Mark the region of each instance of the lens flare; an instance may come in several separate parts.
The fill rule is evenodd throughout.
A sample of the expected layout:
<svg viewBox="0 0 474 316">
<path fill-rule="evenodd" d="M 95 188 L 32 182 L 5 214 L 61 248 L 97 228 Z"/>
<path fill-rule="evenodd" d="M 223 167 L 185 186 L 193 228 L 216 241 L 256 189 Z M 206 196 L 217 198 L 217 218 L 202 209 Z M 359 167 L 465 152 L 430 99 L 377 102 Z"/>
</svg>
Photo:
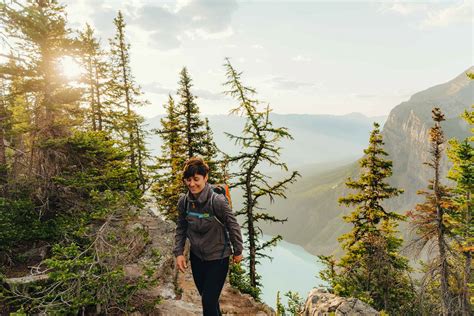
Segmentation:
<svg viewBox="0 0 474 316">
<path fill-rule="evenodd" d="M 83 70 L 80 64 L 73 58 L 69 56 L 63 56 L 59 61 L 60 70 L 62 75 L 67 78 L 70 79 L 77 79 L 83 72 Z"/>
</svg>

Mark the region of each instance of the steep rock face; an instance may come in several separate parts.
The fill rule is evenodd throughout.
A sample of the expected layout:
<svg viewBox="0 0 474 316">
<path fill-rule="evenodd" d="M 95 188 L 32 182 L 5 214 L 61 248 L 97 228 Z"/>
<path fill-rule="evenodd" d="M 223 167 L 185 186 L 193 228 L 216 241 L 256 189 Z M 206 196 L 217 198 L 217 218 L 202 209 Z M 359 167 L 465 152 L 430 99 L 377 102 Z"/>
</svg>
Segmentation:
<svg viewBox="0 0 474 316">
<path fill-rule="evenodd" d="M 342 316 L 349 315 L 354 316 L 358 315 L 371 316 L 377 316 L 381 314 L 370 306 L 355 298 L 343 298 L 327 292 L 323 290 L 315 288 L 308 295 L 302 315 L 307 316 L 320 316 L 327 315 Z"/>
<path fill-rule="evenodd" d="M 414 207 L 422 198 L 415 193 L 421 189 L 425 189 L 433 172 L 422 163 L 429 159 L 429 146 L 428 131 L 432 125 L 431 110 L 434 106 L 440 107 L 445 114 L 447 120 L 442 124 L 447 139 L 454 137 L 463 140 L 469 133 L 468 125 L 458 116 L 474 103 L 474 81 L 468 79 L 464 72 L 451 81 L 425 90 L 414 95 L 407 101 L 395 107 L 391 112 L 382 130 L 386 150 L 393 163 L 393 175 L 389 181 L 394 186 L 405 190 L 404 194 L 385 203 L 388 208 L 402 213 Z M 350 228 L 341 218 L 351 210 L 338 204 L 337 199 L 350 193 L 344 184 L 347 177 L 357 178 L 359 173 L 358 163 L 344 166 L 310 175 L 303 173 L 303 178 L 291 187 L 287 200 L 279 200 L 274 204 L 264 204 L 276 217 L 289 218 L 285 225 L 263 225 L 266 234 L 281 234 L 286 240 L 301 245 L 314 254 L 327 254 L 340 251 L 337 237 L 346 232 Z M 450 166 L 446 158 L 442 160 L 442 178 L 446 175 Z M 408 230 L 405 223 L 400 226 L 405 238 L 408 238 Z M 465 72 L 474 72 L 473 66 Z"/>
<path fill-rule="evenodd" d="M 431 111 L 433 107 L 438 106 L 445 113 L 446 121 L 442 123 L 447 139 L 454 137 L 462 139 L 468 135 L 468 127 L 459 116 L 464 110 L 469 108 L 474 102 L 474 82 L 470 79 L 463 73 L 454 79 L 446 83 L 428 89 L 414 95 L 407 101 L 400 104 L 392 110 L 382 132 L 385 143 L 385 149 L 394 162 L 391 183 L 406 190 L 404 194 L 389 205 L 400 208 L 410 207 L 421 200 L 416 194 L 416 190 L 425 188 L 428 180 L 432 177 L 432 171 L 422 163 L 429 160 L 429 130 L 432 126 Z M 446 158 L 443 157 L 441 175 L 445 176 L 450 166 Z M 472 66 L 468 71 L 473 71 Z"/>
</svg>

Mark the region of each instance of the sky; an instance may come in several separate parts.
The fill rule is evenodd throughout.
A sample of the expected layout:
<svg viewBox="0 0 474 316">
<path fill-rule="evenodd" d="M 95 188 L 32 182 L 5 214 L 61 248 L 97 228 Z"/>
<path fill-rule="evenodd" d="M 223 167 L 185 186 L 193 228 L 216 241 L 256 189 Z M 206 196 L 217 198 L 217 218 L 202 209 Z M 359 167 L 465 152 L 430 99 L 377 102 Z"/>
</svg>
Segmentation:
<svg viewBox="0 0 474 316">
<path fill-rule="evenodd" d="M 300 1 L 260 0 L 256 1 L 220 0 L 187 0 L 169 1 L 147 0 L 70 0 L 62 2 L 67 5 L 68 19 L 72 28 L 82 28 L 87 23 L 92 24 L 105 47 L 114 31 L 113 19 L 121 9 L 127 23 L 126 34 L 131 47 L 131 67 L 137 81 L 150 105 L 137 110 L 146 117 L 152 117 L 165 112 L 163 106 L 169 95 L 177 92 L 180 69 L 186 66 L 193 81 L 193 90 L 202 114 L 227 114 L 237 103 L 223 94 L 225 81 L 224 58 L 229 57 L 234 67 L 243 73 L 244 84 L 257 89 L 259 99 L 269 104 L 275 113 L 322 114 L 340 115 L 357 112 L 370 116 L 388 115 L 391 109 L 417 92 L 452 79 L 473 65 L 473 5 L 471 1 Z"/>
</svg>

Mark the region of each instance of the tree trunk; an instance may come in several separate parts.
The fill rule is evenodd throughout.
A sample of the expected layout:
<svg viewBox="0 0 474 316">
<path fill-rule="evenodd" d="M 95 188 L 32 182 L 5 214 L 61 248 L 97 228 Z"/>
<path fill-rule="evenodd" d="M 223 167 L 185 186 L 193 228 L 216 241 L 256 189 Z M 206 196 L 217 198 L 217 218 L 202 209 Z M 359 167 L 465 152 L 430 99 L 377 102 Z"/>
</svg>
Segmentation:
<svg viewBox="0 0 474 316">
<path fill-rule="evenodd" d="M 469 283 L 471 279 L 471 275 L 472 255 L 470 245 L 469 243 L 466 248 L 468 249 L 463 252 L 465 259 L 464 273 L 463 284 L 463 299 L 462 306 L 463 306 L 462 310 L 463 315 L 471 315 L 470 292 Z M 469 191 L 466 196 L 467 203 L 466 216 L 466 222 L 465 220 L 466 225 L 472 225 L 470 215 L 471 208 L 472 206 L 470 202 L 471 196 Z M 467 238 L 470 236 L 466 236 Z"/>
<path fill-rule="evenodd" d="M 441 145 L 437 144 L 434 154 L 435 161 L 434 162 L 435 176 L 433 185 L 433 189 L 435 194 L 436 216 L 437 230 L 437 244 L 439 253 L 440 263 L 440 280 L 441 284 L 440 291 L 442 316 L 448 316 L 449 312 L 449 303 L 450 299 L 449 295 L 448 274 L 448 267 L 446 247 L 444 238 L 445 236 L 443 219 L 444 213 L 443 209 L 441 206 L 441 195 L 439 185 L 439 173 L 440 159 L 441 153 L 440 146 Z"/>
<path fill-rule="evenodd" d="M 2 89 L 0 97 L 0 188 L 3 188 L 4 183 L 6 185 L 7 173 L 6 149 L 5 142 L 6 142 L 5 137 L 5 128 L 7 117 L 5 101 L 5 96 L 3 92 L 3 86 L 0 88 Z M 0 190 L 0 195 L 3 195 L 3 190 L 4 189 Z"/>
<path fill-rule="evenodd" d="M 94 68 L 95 68 L 95 84 L 94 84 L 96 92 L 95 91 L 96 99 L 96 108 L 97 116 L 98 130 L 102 132 L 103 124 L 102 111 L 100 93 L 100 88 L 98 70 L 97 63 Z"/>
</svg>

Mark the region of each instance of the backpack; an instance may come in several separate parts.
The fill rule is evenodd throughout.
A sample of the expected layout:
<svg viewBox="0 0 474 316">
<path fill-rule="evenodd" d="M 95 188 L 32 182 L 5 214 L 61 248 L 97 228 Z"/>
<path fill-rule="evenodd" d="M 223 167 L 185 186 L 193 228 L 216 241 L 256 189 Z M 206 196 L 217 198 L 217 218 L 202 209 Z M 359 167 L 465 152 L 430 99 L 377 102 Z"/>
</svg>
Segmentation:
<svg viewBox="0 0 474 316">
<path fill-rule="evenodd" d="M 229 186 L 226 184 L 215 184 L 211 186 L 214 192 L 218 194 L 222 194 L 226 199 L 231 209 L 232 207 L 232 202 L 230 194 Z"/>
</svg>

